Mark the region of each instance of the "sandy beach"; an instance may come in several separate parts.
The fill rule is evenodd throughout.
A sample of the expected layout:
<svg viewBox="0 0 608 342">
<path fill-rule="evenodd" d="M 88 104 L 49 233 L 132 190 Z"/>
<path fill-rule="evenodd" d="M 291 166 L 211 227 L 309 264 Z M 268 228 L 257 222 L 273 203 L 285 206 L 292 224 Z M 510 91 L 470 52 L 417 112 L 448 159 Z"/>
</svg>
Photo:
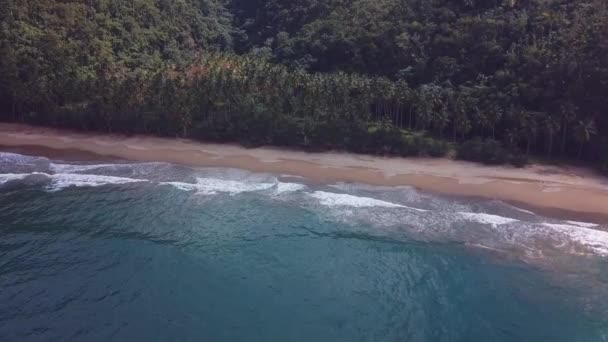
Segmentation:
<svg viewBox="0 0 608 342">
<path fill-rule="evenodd" d="M 344 153 L 311 153 L 266 147 L 250 149 L 228 144 L 209 144 L 188 140 L 138 136 L 109 135 L 90 133 L 81 133 L 15 124 L 0 124 L 0 150 L 43 155 L 62 159 L 97 159 L 118 158 L 139 161 L 161 161 L 201 167 L 232 167 L 258 172 L 264 172 L 305 177 L 315 182 L 355 182 L 373 185 L 392 186 L 406 185 L 446 195 L 460 195 L 502 200 L 542 211 L 553 216 L 582 217 L 608 223 L 608 179 L 584 168 L 546 165 L 533 165 L 520 169 L 507 166 L 491 167 L 478 164 L 447 159 L 406 158 L 392 158 Z"/>
</svg>

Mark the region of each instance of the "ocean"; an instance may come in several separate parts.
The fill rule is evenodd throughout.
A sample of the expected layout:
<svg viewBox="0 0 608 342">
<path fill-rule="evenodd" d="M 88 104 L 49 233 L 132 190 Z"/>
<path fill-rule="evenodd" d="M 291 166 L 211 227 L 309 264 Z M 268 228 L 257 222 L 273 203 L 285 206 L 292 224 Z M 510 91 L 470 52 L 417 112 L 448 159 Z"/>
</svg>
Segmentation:
<svg viewBox="0 0 608 342">
<path fill-rule="evenodd" d="M 376 187 L 359 184 L 317 184 L 295 176 L 253 173 L 237 169 L 195 168 L 165 163 L 65 161 L 0 152 L 0 341 L 608 341 L 608 228 L 589 223 L 550 218 L 499 201 L 441 196 L 406 187 Z"/>
</svg>

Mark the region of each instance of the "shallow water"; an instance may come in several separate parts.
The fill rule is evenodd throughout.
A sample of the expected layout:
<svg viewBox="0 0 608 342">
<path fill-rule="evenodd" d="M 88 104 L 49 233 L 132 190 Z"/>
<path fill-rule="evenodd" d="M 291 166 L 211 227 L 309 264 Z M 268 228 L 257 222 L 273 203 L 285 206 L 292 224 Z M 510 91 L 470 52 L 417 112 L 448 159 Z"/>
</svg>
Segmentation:
<svg viewBox="0 0 608 342">
<path fill-rule="evenodd" d="M 551 219 L 496 201 L 444 198 L 405 187 L 374 187 L 356 184 L 318 185 L 293 177 L 251 173 L 232 169 L 199 169 L 163 163 L 71 163 L 6 153 L 0 155 L 0 341 L 208 340 L 223 341 L 608 341 L 608 235 L 600 225 Z"/>
</svg>

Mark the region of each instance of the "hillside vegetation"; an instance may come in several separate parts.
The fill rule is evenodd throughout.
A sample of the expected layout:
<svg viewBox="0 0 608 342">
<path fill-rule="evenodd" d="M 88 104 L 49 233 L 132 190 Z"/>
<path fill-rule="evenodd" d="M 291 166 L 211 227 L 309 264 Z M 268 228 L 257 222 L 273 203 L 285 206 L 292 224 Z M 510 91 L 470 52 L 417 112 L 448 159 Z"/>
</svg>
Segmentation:
<svg viewBox="0 0 608 342">
<path fill-rule="evenodd" d="M 0 0 L 0 119 L 84 130 L 186 137 L 209 141 L 236 141 L 250 145 L 270 144 L 315 150 L 338 149 L 370 153 L 441 156 L 454 144 L 459 158 L 486 162 L 524 164 L 528 155 L 561 160 L 580 160 L 608 170 L 608 4 L 601 0 L 97 0 Z"/>
</svg>

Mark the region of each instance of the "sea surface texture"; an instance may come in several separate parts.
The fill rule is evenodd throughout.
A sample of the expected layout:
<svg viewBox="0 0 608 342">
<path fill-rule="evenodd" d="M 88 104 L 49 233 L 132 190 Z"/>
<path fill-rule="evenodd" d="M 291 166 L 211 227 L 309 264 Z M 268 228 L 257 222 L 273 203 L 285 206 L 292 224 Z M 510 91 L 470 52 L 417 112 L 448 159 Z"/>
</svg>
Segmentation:
<svg viewBox="0 0 608 342">
<path fill-rule="evenodd" d="M 608 341 L 608 234 L 605 226 L 549 218 L 497 201 L 441 197 L 406 187 L 374 187 L 357 184 L 313 184 L 302 179 L 285 175 L 256 174 L 240 170 L 192 168 L 164 163 L 90 162 L 68 162 L 8 153 L 0 153 L 0 341 Z"/>
</svg>

